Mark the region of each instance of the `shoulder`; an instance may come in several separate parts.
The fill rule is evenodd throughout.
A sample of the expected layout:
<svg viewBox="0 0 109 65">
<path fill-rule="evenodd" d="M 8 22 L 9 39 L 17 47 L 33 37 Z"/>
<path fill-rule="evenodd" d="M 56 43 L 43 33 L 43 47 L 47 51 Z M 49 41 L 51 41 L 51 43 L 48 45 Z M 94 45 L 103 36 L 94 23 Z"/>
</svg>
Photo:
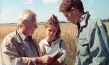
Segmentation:
<svg viewBox="0 0 109 65">
<path fill-rule="evenodd" d="M 42 43 L 43 43 L 48 40 L 45 39 L 42 39 L 39 44 Z"/>
<path fill-rule="evenodd" d="M 9 34 L 4 38 L 4 39 L 2 43 L 3 44 L 7 45 L 11 44 L 12 41 L 13 43 L 14 39 L 15 37 L 16 39 L 16 32 L 14 32 Z"/>
<path fill-rule="evenodd" d="M 92 34 L 96 31 L 97 32 L 99 32 L 100 33 L 95 33 L 97 34 L 100 34 L 101 31 L 101 33 L 106 34 L 107 34 L 107 29 L 105 25 L 101 19 L 91 16 L 90 17 L 88 21 L 88 30 L 90 27 L 90 30 Z"/>
<path fill-rule="evenodd" d="M 44 52 L 44 50 L 48 48 L 47 40 L 46 39 L 42 39 L 39 44 L 39 46 L 41 50 L 39 50 Z"/>
<path fill-rule="evenodd" d="M 66 41 L 62 39 L 62 44 L 63 46 L 67 46 L 67 45 Z"/>
<path fill-rule="evenodd" d="M 54 42 L 58 43 L 61 43 L 61 45 L 67 45 L 65 40 L 62 39 L 61 36 L 58 36 L 57 40 Z"/>
<path fill-rule="evenodd" d="M 8 40 L 16 37 L 16 32 L 15 32 L 8 34 L 4 39 L 4 40 Z"/>
<path fill-rule="evenodd" d="M 91 25 L 93 27 L 97 27 L 95 26 L 101 27 L 99 26 L 104 26 L 104 24 L 102 20 L 93 16 L 90 16 L 89 20 L 88 21 Z"/>
<path fill-rule="evenodd" d="M 42 45 L 47 44 L 47 40 L 46 39 L 42 39 L 39 43 L 39 45 Z"/>
<path fill-rule="evenodd" d="M 62 43 L 66 44 L 66 41 L 62 39 Z"/>
</svg>

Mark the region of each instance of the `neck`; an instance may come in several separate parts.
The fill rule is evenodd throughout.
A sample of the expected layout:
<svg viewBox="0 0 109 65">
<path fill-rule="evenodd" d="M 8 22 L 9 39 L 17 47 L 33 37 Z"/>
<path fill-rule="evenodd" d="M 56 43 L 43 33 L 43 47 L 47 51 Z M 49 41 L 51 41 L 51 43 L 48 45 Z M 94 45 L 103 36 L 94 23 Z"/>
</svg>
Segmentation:
<svg viewBox="0 0 109 65">
<path fill-rule="evenodd" d="M 24 29 L 18 28 L 18 30 L 26 36 L 29 36 L 26 34 Z"/>
<path fill-rule="evenodd" d="M 23 30 L 20 28 L 17 29 L 22 33 L 23 33 Z"/>
<path fill-rule="evenodd" d="M 55 37 L 52 38 L 48 37 L 46 39 L 50 42 L 54 41 L 55 39 Z"/>
</svg>

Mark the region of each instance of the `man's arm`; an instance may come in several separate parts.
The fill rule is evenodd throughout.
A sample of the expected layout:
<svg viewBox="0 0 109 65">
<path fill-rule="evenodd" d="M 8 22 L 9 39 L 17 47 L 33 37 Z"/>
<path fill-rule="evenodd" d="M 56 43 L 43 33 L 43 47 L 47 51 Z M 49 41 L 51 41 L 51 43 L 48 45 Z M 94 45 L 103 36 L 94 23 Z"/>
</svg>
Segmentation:
<svg viewBox="0 0 109 65">
<path fill-rule="evenodd" d="M 106 29 L 104 26 L 100 26 L 98 25 L 96 26 L 92 29 L 90 41 L 90 46 L 89 44 L 91 54 L 93 58 L 92 59 L 92 63 L 88 65 L 106 65 L 107 61 L 108 57 L 107 59 L 108 49 L 109 44 L 108 41 L 108 37 Z"/>
<path fill-rule="evenodd" d="M 52 58 L 51 56 L 35 57 L 30 58 L 28 57 L 20 57 L 19 53 L 18 52 L 18 51 L 13 43 L 14 43 L 11 37 L 6 37 L 3 41 L 1 47 L 2 49 L 2 53 L 3 59 L 6 65 L 30 65 L 34 64 L 32 65 L 41 64 L 46 64 L 51 62 Z"/>
</svg>

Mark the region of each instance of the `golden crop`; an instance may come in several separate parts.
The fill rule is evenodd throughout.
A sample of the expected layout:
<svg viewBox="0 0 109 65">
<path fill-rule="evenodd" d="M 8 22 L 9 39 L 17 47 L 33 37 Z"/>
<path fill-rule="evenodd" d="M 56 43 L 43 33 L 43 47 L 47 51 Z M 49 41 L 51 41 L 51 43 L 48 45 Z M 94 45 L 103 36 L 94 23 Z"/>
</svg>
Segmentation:
<svg viewBox="0 0 109 65">
<path fill-rule="evenodd" d="M 60 24 L 61 30 L 61 37 L 66 41 L 68 49 L 68 58 L 67 65 L 74 65 L 76 56 L 76 40 L 77 26 L 71 23 L 62 23 Z M 46 37 L 44 26 L 43 24 L 38 24 L 38 27 L 35 31 L 33 35 L 34 38 L 35 36 L 35 40 L 36 39 L 38 43 L 43 39 Z M 0 39 L 2 39 L 8 34 L 14 32 L 17 28 L 17 26 L 13 25 L 15 26 L 10 25 L 12 26 L 0 26 Z M 107 30 L 109 30 L 109 23 L 107 22 L 104 24 L 107 26 Z"/>
<path fill-rule="evenodd" d="M 76 56 L 76 33 L 77 29 L 75 24 L 74 26 L 72 23 L 62 23 L 60 24 L 61 30 L 61 34 L 62 38 L 66 41 L 68 48 L 68 59 L 67 64 L 70 65 L 74 65 Z M 46 37 L 44 26 L 43 24 L 38 24 L 38 27 L 35 31 L 33 35 L 34 38 L 35 36 L 35 40 L 36 39 L 38 43 L 43 39 Z M 14 32 L 17 28 L 17 26 L 13 25 L 15 26 L 10 25 L 6 26 L 0 26 L 0 39 L 6 38 L 4 37 L 10 33 Z"/>
</svg>

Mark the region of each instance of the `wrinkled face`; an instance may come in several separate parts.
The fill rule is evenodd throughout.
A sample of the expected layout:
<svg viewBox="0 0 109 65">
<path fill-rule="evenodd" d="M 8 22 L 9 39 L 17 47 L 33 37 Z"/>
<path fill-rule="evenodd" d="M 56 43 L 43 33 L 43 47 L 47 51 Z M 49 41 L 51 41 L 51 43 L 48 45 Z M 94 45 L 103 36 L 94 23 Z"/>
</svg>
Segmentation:
<svg viewBox="0 0 109 65">
<path fill-rule="evenodd" d="M 49 25 L 46 29 L 45 27 L 45 31 L 48 38 L 55 38 L 55 36 L 57 32 L 57 28 L 55 26 L 51 25 Z"/>
<path fill-rule="evenodd" d="M 63 15 L 67 18 L 67 21 L 69 21 L 74 24 L 76 24 L 78 20 L 76 13 L 72 10 L 70 11 L 62 11 Z"/>
<path fill-rule="evenodd" d="M 30 22 L 26 22 L 26 24 L 25 28 L 26 32 L 25 31 L 26 35 L 27 36 L 32 36 L 32 34 L 34 34 L 35 29 L 38 27 L 37 24 L 35 16 L 32 16 L 32 19 L 31 17 Z"/>
</svg>

